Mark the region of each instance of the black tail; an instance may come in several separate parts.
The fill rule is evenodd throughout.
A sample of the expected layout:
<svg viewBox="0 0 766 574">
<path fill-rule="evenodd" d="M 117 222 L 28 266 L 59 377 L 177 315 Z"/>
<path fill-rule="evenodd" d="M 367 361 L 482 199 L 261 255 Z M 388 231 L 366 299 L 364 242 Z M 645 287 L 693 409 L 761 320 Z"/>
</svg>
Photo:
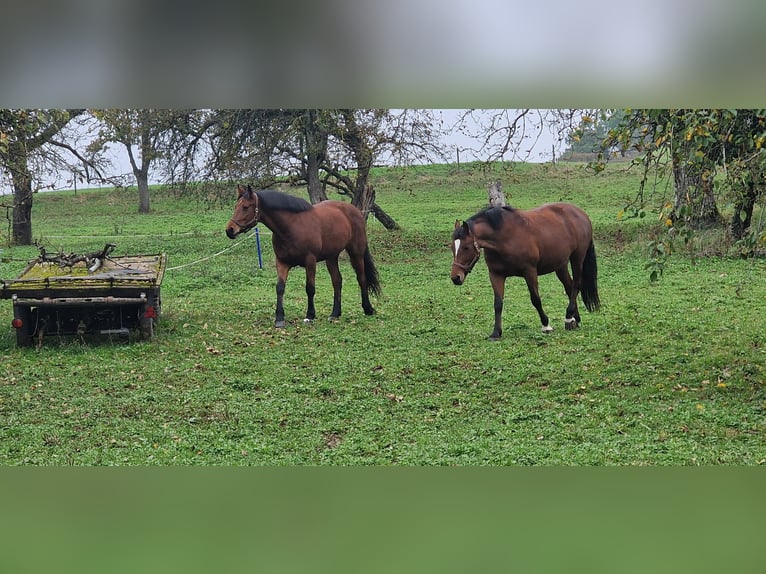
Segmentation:
<svg viewBox="0 0 766 574">
<path fill-rule="evenodd" d="M 597 263 L 595 249 L 593 242 L 591 241 L 583 263 L 582 276 L 580 291 L 583 301 L 588 311 L 594 311 L 600 309 L 600 301 L 598 293 L 597 280 Z"/>
<path fill-rule="evenodd" d="M 364 255 L 364 267 L 367 284 L 368 293 L 373 294 L 379 297 L 381 294 L 381 289 L 378 271 L 375 265 L 368 247 L 366 247 Z"/>
</svg>

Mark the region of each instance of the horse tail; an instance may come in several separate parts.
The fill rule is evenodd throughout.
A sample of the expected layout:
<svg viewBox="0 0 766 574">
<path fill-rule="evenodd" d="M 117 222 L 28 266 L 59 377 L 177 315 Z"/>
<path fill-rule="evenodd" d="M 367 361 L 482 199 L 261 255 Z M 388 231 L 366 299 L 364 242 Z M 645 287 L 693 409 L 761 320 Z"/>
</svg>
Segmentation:
<svg viewBox="0 0 766 574">
<path fill-rule="evenodd" d="M 364 269 L 367 282 L 367 287 L 368 293 L 379 297 L 381 294 L 381 289 L 379 275 L 368 246 L 365 248 L 364 259 Z"/>
<path fill-rule="evenodd" d="M 600 309 L 600 302 L 597 285 L 597 263 L 595 249 L 593 241 L 591 239 L 583 264 L 581 285 L 580 290 L 583 301 L 588 311 L 594 311 Z"/>
</svg>

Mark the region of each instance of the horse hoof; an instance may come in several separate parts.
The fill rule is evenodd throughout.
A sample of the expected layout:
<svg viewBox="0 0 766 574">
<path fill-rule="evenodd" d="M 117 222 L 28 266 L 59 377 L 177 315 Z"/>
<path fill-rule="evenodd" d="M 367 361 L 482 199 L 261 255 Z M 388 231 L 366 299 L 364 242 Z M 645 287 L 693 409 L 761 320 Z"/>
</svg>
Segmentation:
<svg viewBox="0 0 766 574">
<path fill-rule="evenodd" d="M 565 329 L 568 330 L 576 330 L 579 326 L 579 322 L 573 317 L 565 319 Z"/>
<path fill-rule="evenodd" d="M 285 328 L 285 321 L 283 320 L 279 321 L 275 321 L 275 328 L 280 329 Z"/>
<path fill-rule="evenodd" d="M 553 331 L 553 327 L 549 325 L 542 327 L 542 333 L 547 334 L 552 332 Z"/>
<path fill-rule="evenodd" d="M 306 318 L 302 321 L 306 324 L 315 322 L 314 321 L 314 319 L 309 318 Z"/>
<path fill-rule="evenodd" d="M 339 321 L 339 317 L 337 316 L 330 316 L 329 319 L 330 322 L 335 323 Z"/>
</svg>

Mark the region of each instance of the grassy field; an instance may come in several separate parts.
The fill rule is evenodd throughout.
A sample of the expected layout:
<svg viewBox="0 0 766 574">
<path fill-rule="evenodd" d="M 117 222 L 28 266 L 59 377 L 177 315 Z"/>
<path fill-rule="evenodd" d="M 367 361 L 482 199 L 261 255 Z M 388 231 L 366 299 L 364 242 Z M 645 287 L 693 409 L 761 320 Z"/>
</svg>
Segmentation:
<svg viewBox="0 0 766 574">
<path fill-rule="evenodd" d="M 669 261 L 661 281 L 649 282 L 645 243 L 656 234 L 654 218 L 621 221 L 616 215 L 637 192 L 637 176 L 613 168 L 596 178 L 577 164 L 516 166 L 512 171 L 487 174 L 476 165 L 380 170 L 375 177 L 378 201 L 404 228 L 392 233 L 373 220 L 369 224 L 370 247 L 380 271 L 383 289 L 375 317 L 364 316 L 351 267 L 344 261 L 343 317 L 336 323 L 327 322 L 333 293 L 324 266 L 317 271 L 317 322 L 305 325 L 304 271 L 292 270 L 285 299 L 287 329 L 273 329 L 275 270 L 266 228 L 262 229 L 264 269 L 259 269 L 252 235 L 233 243 L 222 232 L 234 204 L 218 208 L 157 190 L 149 216 L 137 216 L 135 194 L 108 190 L 48 193 L 35 196 L 34 233 L 50 251 L 94 251 L 110 240 L 118 245 L 113 255 L 167 252 L 169 268 L 162 286 L 163 316 L 152 341 L 46 339 L 40 349 L 16 349 L 10 301 L 0 303 L 0 465 L 756 465 L 766 463 L 766 307 L 765 262 L 731 257 L 695 258 L 679 252 Z M 486 268 L 481 262 L 460 288 L 449 281 L 451 254 L 447 244 L 456 219 L 467 218 L 485 205 L 487 181 L 500 178 L 509 202 L 520 209 L 559 199 L 583 206 L 594 221 L 602 311 L 584 314 L 581 329 L 570 333 L 562 329 L 566 300 L 554 275 L 540 278 L 541 298 L 556 330 L 544 336 L 522 280 L 508 280 L 502 341 L 490 343 L 493 299 Z M 3 249 L 0 277 L 13 278 L 38 251 L 33 247 Z"/>
</svg>

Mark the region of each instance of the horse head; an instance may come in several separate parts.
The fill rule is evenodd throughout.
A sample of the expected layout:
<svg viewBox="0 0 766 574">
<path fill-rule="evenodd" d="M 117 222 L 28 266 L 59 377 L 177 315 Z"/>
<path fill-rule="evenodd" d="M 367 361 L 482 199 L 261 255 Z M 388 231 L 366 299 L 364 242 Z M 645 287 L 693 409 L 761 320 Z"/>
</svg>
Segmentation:
<svg viewBox="0 0 766 574">
<path fill-rule="evenodd" d="M 455 225 L 455 229 L 452 235 L 452 240 L 453 260 L 451 274 L 452 282 L 456 285 L 462 285 L 467 275 L 473 268 L 480 258 L 481 252 L 470 227 L 465 221 L 461 222 L 456 220 Z"/>
<path fill-rule="evenodd" d="M 259 221 L 260 213 L 258 195 L 252 189 L 250 185 L 245 186 L 239 185 L 237 187 L 238 197 L 234 212 L 227 225 L 225 230 L 228 237 L 233 239 L 239 234 L 247 231 L 257 225 Z"/>
</svg>

